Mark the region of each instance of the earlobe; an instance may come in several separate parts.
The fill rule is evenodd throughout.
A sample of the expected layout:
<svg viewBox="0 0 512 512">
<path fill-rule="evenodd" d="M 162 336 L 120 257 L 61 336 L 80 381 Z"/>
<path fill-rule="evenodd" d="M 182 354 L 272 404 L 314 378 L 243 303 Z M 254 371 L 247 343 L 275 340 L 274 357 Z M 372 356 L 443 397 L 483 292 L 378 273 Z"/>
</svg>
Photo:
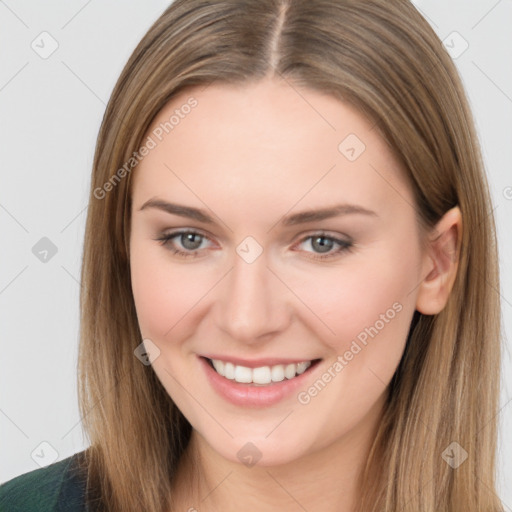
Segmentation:
<svg viewBox="0 0 512 512">
<path fill-rule="evenodd" d="M 425 276 L 419 288 L 416 304 L 416 308 L 421 314 L 430 315 L 439 313 L 445 306 L 453 286 L 457 273 L 462 235 L 462 218 L 460 210 L 457 206 L 445 213 L 432 231 L 424 257 L 423 271 Z"/>
</svg>

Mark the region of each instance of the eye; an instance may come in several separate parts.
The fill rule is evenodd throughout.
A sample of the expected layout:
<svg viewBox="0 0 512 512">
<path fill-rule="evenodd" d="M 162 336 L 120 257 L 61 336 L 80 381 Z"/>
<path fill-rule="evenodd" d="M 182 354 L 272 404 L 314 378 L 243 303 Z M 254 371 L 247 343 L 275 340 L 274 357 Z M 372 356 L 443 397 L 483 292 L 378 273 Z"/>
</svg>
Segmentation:
<svg viewBox="0 0 512 512">
<path fill-rule="evenodd" d="M 181 230 L 170 233 L 166 233 L 156 239 L 162 245 L 167 247 L 172 253 L 181 257 L 198 257 L 198 251 L 205 248 L 200 246 L 209 239 L 205 235 L 193 230 Z M 176 246 L 177 242 L 182 248 Z"/>
<path fill-rule="evenodd" d="M 183 258 L 198 257 L 200 251 L 206 248 L 203 244 L 209 240 L 206 236 L 199 232 L 194 230 L 181 230 L 169 233 L 165 233 L 156 239 L 173 254 Z M 320 232 L 303 238 L 298 245 L 307 244 L 314 250 L 312 251 L 304 250 L 312 254 L 308 258 L 319 260 L 323 260 L 337 257 L 342 253 L 350 251 L 353 247 L 354 242 L 327 235 L 326 233 Z"/>
<path fill-rule="evenodd" d="M 299 245 L 307 243 L 313 250 L 312 256 L 308 256 L 309 258 L 321 260 L 333 258 L 351 250 L 353 247 L 353 242 L 349 240 L 345 240 L 328 235 L 325 233 L 316 233 L 302 239 Z"/>
</svg>

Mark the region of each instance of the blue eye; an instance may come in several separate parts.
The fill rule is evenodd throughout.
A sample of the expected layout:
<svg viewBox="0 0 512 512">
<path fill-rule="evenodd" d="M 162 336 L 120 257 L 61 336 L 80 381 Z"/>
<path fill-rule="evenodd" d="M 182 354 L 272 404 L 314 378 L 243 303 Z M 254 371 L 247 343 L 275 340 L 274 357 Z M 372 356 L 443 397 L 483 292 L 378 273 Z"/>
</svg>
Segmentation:
<svg viewBox="0 0 512 512">
<path fill-rule="evenodd" d="M 314 252 L 309 258 L 321 260 L 335 257 L 344 252 L 349 251 L 353 248 L 353 244 L 351 241 L 339 239 L 322 233 L 319 233 L 302 238 L 301 244 L 310 241 L 310 245 Z"/>
<path fill-rule="evenodd" d="M 201 249 L 202 242 L 207 239 L 204 235 L 192 230 L 184 230 L 176 232 L 162 235 L 162 236 L 156 239 L 161 242 L 161 245 L 168 246 L 169 250 L 174 254 L 183 257 L 198 257 L 197 251 Z M 185 250 L 182 250 L 174 246 L 173 239 L 177 239 L 181 245 Z"/>
<path fill-rule="evenodd" d="M 164 234 L 155 240 L 158 241 L 175 255 L 185 258 L 194 258 L 199 256 L 199 251 L 206 248 L 203 243 L 209 240 L 205 235 L 193 230 L 180 230 L 180 231 Z M 342 253 L 350 251 L 353 247 L 353 242 L 330 236 L 321 232 L 303 238 L 298 245 L 309 242 L 312 251 L 304 251 L 311 254 L 308 258 L 319 260 L 324 260 L 336 257 Z M 179 244 L 178 248 L 175 244 Z"/>
</svg>

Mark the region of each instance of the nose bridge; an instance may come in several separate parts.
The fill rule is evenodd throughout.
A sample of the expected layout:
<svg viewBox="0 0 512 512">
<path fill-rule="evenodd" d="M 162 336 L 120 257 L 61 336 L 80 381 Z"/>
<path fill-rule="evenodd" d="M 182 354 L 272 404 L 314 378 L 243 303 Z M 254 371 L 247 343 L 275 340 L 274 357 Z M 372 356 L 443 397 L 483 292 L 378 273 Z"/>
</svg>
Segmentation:
<svg viewBox="0 0 512 512">
<path fill-rule="evenodd" d="M 219 302 L 219 326 L 233 338 L 247 343 L 256 342 L 264 335 L 274 333 L 283 327 L 286 321 L 285 312 L 283 290 L 279 290 L 279 282 L 267 267 L 268 263 L 267 258 L 264 252 L 252 261 L 243 252 L 239 246 L 239 252 L 234 256 L 233 267 L 224 284 Z"/>
</svg>

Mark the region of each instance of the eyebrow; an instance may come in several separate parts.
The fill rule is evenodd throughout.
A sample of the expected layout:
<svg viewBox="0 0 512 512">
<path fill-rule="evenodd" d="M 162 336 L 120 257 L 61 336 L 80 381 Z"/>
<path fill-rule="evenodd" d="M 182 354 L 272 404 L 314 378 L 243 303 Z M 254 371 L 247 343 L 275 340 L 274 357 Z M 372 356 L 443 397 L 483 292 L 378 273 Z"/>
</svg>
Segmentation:
<svg viewBox="0 0 512 512">
<path fill-rule="evenodd" d="M 326 208 L 310 210 L 297 213 L 282 217 L 281 224 L 285 226 L 291 226 L 299 224 L 323 220 L 341 215 L 356 214 L 361 214 L 371 216 L 378 216 L 375 212 L 358 205 L 350 204 L 340 204 Z M 145 202 L 142 206 L 139 211 L 151 208 L 157 209 L 167 213 L 189 218 L 208 224 L 215 223 L 214 219 L 204 210 L 198 208 L 172 203 L 156 198 L 152 198 Z"/>
</svg>

